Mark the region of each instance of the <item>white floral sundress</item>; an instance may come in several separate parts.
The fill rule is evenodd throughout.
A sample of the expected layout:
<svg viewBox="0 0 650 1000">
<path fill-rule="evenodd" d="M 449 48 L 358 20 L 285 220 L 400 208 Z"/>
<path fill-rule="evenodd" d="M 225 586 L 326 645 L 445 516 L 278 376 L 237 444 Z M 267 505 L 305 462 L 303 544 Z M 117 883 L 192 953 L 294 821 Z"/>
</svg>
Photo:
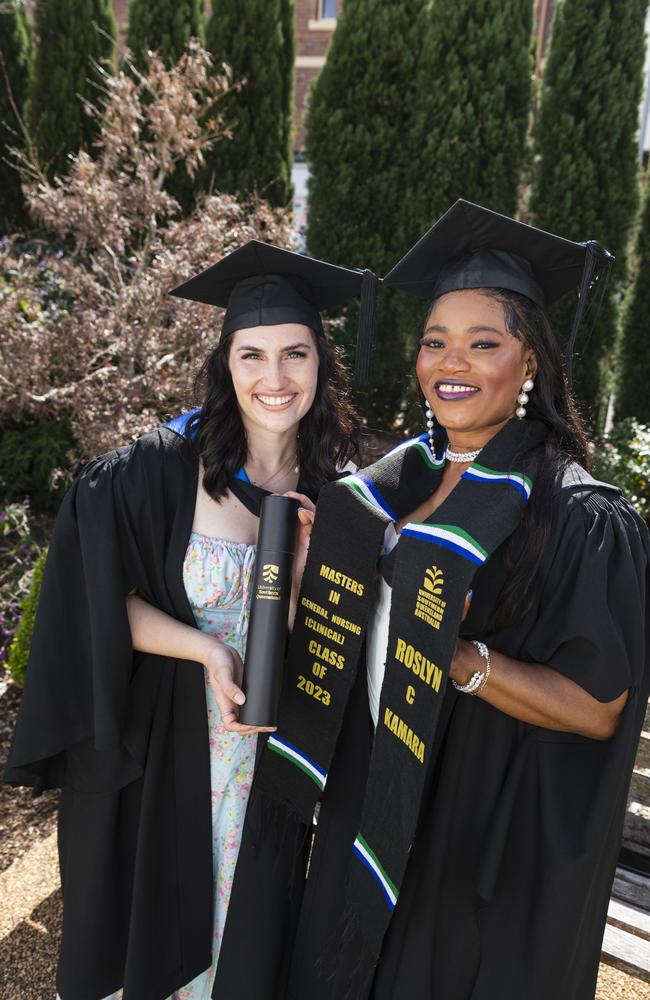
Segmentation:
<svg viewBox="0 0 650 1000">
<path fill-rule="evenodd" d="M 189 983 L 175 992 L 166 1000 L 210 1000 L 243 827 L 243 823 L 252 780 L 257 736 L 229 733 L 224 730 L 214 695 L 205 677 L 210 749 L 213 853 L 214 924 L 212 965 Z M 236 542 L 192 532 L 183 565 L 184 586 L 198 627 L 235 648 L 243 659 L 244 655 L 250 610 L 250 587 L 257 546 Z M 122 1000 L 121 989 L 104 1000 Z"/>
</svg>

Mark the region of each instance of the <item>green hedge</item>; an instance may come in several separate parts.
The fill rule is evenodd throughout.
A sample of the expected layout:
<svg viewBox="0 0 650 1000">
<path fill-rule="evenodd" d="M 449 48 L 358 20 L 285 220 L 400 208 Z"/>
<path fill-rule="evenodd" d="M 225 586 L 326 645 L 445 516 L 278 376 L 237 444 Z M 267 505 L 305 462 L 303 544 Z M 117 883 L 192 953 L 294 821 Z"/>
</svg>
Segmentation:
<svg viewBox="0 0 650 1000">
<path fill-rule="evenodd" d="M 7 662 L 7 668 L 13 680 L 19 685 L 23 686 L 39 598 L 47 552 L 46 548 L 41 554 L 34 565 L 32 579 L 29 591 L 21 603 L 20 612 L 20 622 L 10 646 Z"/>
</svg>

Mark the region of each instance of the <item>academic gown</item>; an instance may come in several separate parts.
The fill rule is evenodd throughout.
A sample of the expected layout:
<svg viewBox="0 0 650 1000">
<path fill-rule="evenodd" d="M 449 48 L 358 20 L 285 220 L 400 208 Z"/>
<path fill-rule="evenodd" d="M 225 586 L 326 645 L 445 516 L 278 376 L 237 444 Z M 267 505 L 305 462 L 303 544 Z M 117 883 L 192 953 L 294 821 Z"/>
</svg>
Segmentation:
<svg viewBox="0 0 650 1000">
<path fill-rule="evenodd" d="M 191 442 L 163 427 L 116 451 L 88 463 L 65 498 L 54 531 L 45 572 L 23 696 L 5 781 L 41 789 L 63 786 L 59 820 L 59 847 L 64 905 L 63 937 L 56 987 L 63 1000 L 98 1000 L 123 986 L 125 1000 L 162 1000 L 210 966 L 212 943 L 212 863 L 209 750 L 203 665 L 132 651 L 125 597 L 131 590 L 186 624 L 195 625 L 183 585 L 182 565 L 192 525 L 198 478 L 198 455 Z"/>
<path fill-rule="evenodd" d="M 551 533 L 543 555 L 541 581 L 533 610 L 505 629 L 494 627 L 497 599 L 507 575 L 500 548 L 475 575 L 471 608 L 460 634 L 485 641 L 490 648 L 531 664 L 547 664 L 581 685 L 598 700 L 609 702 L 628 689 L 630 694 L 615 736 L 606 742 L 524 724 L 449 685 L 436 736 L 420 818 L 405 877 L 374 978 L 373 1000 L 593 1000 L 608 901 L 619 849 L 629 781 L 649 693 L 646 590 L 650 549 L 645 525 L 616 489 L 596 482 L 577 466 L 570 466 L 554 496 Z M 248 994 L 241 964 L 243 942 L 234 940 L 239 904 L 233 895 L 213 996 L 222 1000 L 248 995 L 265 1000 L 338 1000 L 345 975 L 331 953 L 332 935 L 344 907 L 344 881 L 359 823 L 372 738 L 364 676 L 361 669 L 330 771 L 319 817 L 304 894 L 290 913 L 286 898 L 274 909 L 270 893 L 258 900 L 256 923 L 248 929 L 258 939 L 285 939 L 283 952 L 255 975 L 255 991 Z M 289 874 L 302 858 L 275 860 L 275 870 Z"/>
</svg>

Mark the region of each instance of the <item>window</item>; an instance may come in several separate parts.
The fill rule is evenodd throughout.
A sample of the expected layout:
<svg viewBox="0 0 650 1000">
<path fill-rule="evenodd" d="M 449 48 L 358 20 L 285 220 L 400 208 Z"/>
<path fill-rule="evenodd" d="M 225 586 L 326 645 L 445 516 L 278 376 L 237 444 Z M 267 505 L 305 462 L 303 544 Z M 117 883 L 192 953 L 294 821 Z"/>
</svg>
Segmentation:
<svg viewBox="0 0 650 1000">
<path fill-rule="evenodd" d="M 338 0 L 319 0 L 318 7 L 318 18 L 326 20 L 335 19 L 337 18 L 338 8 Z"/>
</svg>

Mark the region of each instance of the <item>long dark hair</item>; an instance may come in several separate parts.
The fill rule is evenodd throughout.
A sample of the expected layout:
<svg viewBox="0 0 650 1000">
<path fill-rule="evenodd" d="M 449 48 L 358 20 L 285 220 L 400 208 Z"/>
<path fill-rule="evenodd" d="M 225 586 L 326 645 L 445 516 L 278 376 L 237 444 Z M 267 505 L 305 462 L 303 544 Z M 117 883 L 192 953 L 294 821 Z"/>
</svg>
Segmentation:
<svg viewBox="0 0 650 1000">
<path fill-rule="evenodd" d="M 508 333 L 535 352 L 538 368 L 526 408 L 526 419 L 536 419 L 546 426 L 547 434 L 540 448 L 540 462 L 530 499 L 519 526 L 509 538 L 504 551 L 507 579 L 498 600 L 495 628 L 510 624 L 530 611 L 534 604 L 543 555 L 550 536 L 552 513 L 551 498 L 567 465 L 575 461 L 589 471 L 591 466 L 588 441 L 585 429 L 573 403 L 565 376 L 560 349 L 544 310 L 526 296 L 501 288 L 480 288 L 481 293 L 501 303 Z"/>
<path fill-rule="evenodd" d="M 321 336 L 315 336 L 319 359 L 316 391 L 313 404 L 300 423 L 298 438 L 298 455 L 301 488 L 312 497 L 316 497 L 322 485 L 335 478 L 339 469 L 348 461 L 358 459 L 361 420 L 349 400 L 349 378 L 335 348 Z M 204 466 L 203 487 L 217 501 L 226 494 L 229 476 L 239 471 L 245 464 L 248 454 L 248 442 L 236 397 L 228 362 L 232 338 L 226 336 L 208 356 L 198 374 L 195 384 L 195 393 L 204 400 L 199 411 L 187 424 L 186 435 L 194 435 Z"/>
</svg>

